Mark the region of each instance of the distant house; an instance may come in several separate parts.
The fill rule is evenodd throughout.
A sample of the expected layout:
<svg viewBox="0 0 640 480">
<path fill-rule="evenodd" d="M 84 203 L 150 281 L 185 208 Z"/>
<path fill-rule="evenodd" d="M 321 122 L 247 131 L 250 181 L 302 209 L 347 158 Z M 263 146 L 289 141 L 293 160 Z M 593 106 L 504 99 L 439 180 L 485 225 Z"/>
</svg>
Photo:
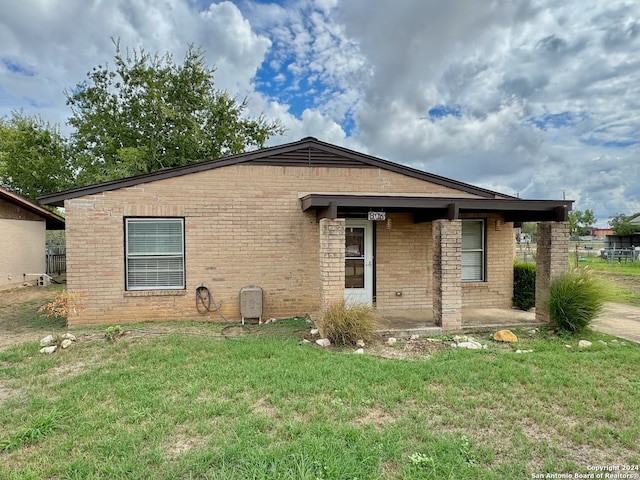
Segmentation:
<svg viewBox="0 0 640 480">
<path fill-rule="evenodd" d="M 374 304 L 381 311 L 423 311 L 446 331 L 462 330 L 461 308 L 511 308 L 513 290 L 514 226 L 522 222 L 540 222 L 537 235 L 538 287 L 544 290 L 547 280 L 568 267 L 568 215 L 572 202 L 561 200 L 525 200 L 428 173 L 307 137 L 296 142 L 186 166 L 69 190 L 39 198 L 43 203 L 65 207 L 67 227 L 67 280 L 69 292 L 79 294 L 78 316 L 67 319 L 70 324 L 122 323 L 147 320 L 220 319 L 220 312 L 230 319 L 239 319 L 242 313 L 241 289 L 250 286 L 262 287 L 262 311 L 264 317 L 284 317 L 317 312 L 341 301 Z"/>
<path fill-rule="evenodd" d="M 614 233 L 612 228 L 598 228 L 592 227 L 594 228 L 590 228 L 590 236 L 598 238 L 603 238 Z"/>
<path fill-rule="evenodd" d="M 65 219 L 5 189 L 0 188 L 0 289 L 22 284 L 26 280 L 35 281 L 36 277 L 30 274 L 45 274 L 45 256 L 46 230 L 63 230 L 65 226 Z"/>
</svg>

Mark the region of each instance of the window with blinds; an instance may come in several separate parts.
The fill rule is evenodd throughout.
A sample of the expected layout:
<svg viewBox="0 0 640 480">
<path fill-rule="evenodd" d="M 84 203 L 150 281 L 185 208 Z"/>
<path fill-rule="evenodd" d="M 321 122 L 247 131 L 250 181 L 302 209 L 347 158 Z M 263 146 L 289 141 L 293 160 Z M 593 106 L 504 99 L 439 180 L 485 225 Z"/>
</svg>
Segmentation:
<svg viewBox="0 0 640 480">
<path fill-rule="evenodd" d="M 184 256 L 184 220 L 180 218 L 128 218 L 126 222 L 126 290 L 135 290 L 181 289 L 185 289 Z"/>
<path fill-rule="evenodd" d="M 484 220 L 477 220 L 462 220 L 462 281 L 485 281 L 485 255 Z"/>
</svg>

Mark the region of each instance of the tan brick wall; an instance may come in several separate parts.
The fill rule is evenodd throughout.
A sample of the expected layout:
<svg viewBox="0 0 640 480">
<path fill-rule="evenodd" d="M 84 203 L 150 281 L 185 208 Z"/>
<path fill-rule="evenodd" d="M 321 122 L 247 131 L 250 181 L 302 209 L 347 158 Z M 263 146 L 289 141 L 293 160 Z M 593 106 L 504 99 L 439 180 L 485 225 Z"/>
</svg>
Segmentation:
<svg viewBox="0 0 640 480">
<path fill-rule="evenodd" d="M 376 268 L 376 303 L 379 309 L 418 309 L 431 308 L 432 300 L 432 230 L 431 223 L 413 223 L 413 216 L 409 214 L 392 214 L 387 215 L 391 222 L 389 229 L 387 222 L 375 222 L 376 232 L 375 262 Z M 395 292 L 401 292 L 401 296 L 397 296 Z"/>
<path fill-rule="evenodd" d="M 551 280 L 562 273 L 568 271 L 569 261 L 569 227 L 568 222 L 540 222 L 537 228 L 536 278 L 536 319 L 543 322 L 549 322 L 549 317 L 548 312 L 544 306 L 544 302 Z"/>
<path fill-rule="evenodd" d="M 226 318 L 239 319 L 239 289 L 247 285 L 260 285 L 264 290 L 263 317 L 301 315 L 320 310 L 321 279 L 319 274 L 320 228 L 314 212 L 302 213 L 299 196 L 308 192 L 381 193 L 431 193 L 437 195 L 456 195 L 457 191 L 384 170 L 351 168 L 317 168 L 235 165 L 66 201 L 68 286 L 70 291 L 83 294 L 78 303 L 82 309 L 76 317 L 68 319 L 71 324 L 116 323 L 156 319 L 220 319 L 216 312 L 201 316 L 195 310 L 195 289 L 201 285 L 207 285 Z M 124 218 L 128 216 L 173 216 L 185 218 L 186 291 L 124 292 Z M 377 280 L 381 304 L 401 307 L 418 305 L 429 306 L 431 224 L 412 224 L 409 215 L 398 215 L 386 238 L 384 227 L 378 224 L 379 262 Z M 406 238 L 409 248 L 397 249 L 400 240 Z M 398 289 L 404 293 L 401 298 L 392 297 Z M 425 272 L 419 273 L 419 262 L 424 262 Z"/>
</svg>

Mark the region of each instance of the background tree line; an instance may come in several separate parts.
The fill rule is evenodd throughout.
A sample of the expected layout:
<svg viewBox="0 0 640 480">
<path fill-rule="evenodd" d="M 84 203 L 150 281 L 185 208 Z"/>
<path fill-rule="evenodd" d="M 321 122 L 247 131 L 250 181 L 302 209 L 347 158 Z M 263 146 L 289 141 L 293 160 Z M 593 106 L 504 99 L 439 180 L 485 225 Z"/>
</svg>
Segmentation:
<svg viewBox="0 0 640 480">
<path fill-rule="evenodd" d="M 89 71 L 86 79 L 64 93 L 71 112 L 68 123 L 73 129 L 68 137 L 61 134 L 59 126 L 43 121 L 39 116 L 30 116 L 17 112 L 0 119 L 0 185 L 32 201 L 41 195 L 75 187 L 142 174 L 240 153 L 248 149 L 263 147 L 267 139 L 284 131 L 280 122 L 266 119 L 263 114 L 254 119 L 246 115 L 247 99 L 239 101 L 224 91 L 215 88 L 214 77 L 215 69 L 206 66 L 203 50 L 189 45 L 182 64 L 176 64 L 171 55 L 150 55 L 141 49 L 123 52 L 116 40 L 113 66 L 100 64 Z"/>
</svg>

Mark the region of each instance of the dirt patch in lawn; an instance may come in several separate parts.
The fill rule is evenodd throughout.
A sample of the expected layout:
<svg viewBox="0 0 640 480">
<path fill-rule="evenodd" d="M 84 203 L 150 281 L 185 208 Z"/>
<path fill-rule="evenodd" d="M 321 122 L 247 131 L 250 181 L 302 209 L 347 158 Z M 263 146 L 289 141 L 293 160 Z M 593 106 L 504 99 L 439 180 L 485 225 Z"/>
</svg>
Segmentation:
<svg viewBox="0 0 640 480">
<path fill-rule="evenodd" d="M 0 350 L 4 350 L 10 346 L 15 344 L 35 341 L 39 341 L 44 335 L 65 330 L 64 324 L 58 320 L 44 321 L 38 313 L 39 308 L 53 299 L 57 293 L 61 291 L 61 286 L 44 287 L 25 286 L 1 291 L 0 292 Z"/>
</svg>

